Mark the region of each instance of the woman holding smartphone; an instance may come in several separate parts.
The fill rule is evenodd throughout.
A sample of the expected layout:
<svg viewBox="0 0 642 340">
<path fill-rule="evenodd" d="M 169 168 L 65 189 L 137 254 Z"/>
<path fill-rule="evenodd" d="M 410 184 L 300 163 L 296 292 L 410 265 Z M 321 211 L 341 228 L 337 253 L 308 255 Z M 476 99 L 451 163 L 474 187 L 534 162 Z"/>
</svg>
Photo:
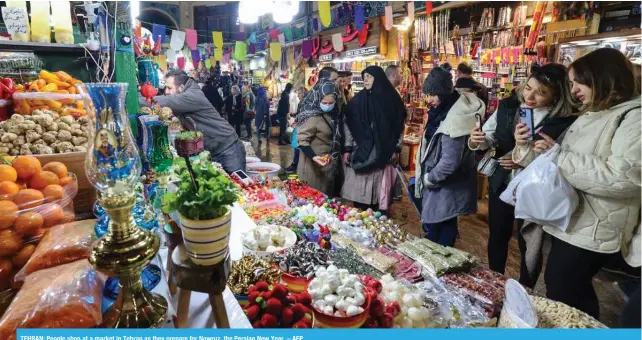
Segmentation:
<svg viewBox="0 0 642 340">
<path fill-rule="evenodd" d="M 489 229 L 488 252 L 489 268 L 500 273 L 504 273 L 508 254 L 508 246 L 514 231 L 514 207 L 503 202 L 499 197 L 510 181 L 523 166 L 513 161 L 512 152 L 516 145 L 514 134 L 516 126 L 520 123 L 520 115 L 526 118 L 532 128 L 528 138 L 538 139 L 537 131 L 546 131 L 554 138 L 560 135 L 574 120 L 572 103 L 567 72 L 565 66 L 558 64 L 549 64 L 540 67 L 534 64 L 528 79 L 512 96 L 501 101 L 496 111 L 481 128 L 475 127 L 467 144 L 470 149 L 482 151 L 491 150 L 498 164 L 489 179 Z M 524 263 L 526 247 L 523 237 L 518 232 L 518 242 L 521 256 L 520 269 L 520 283 L 532 289 L 535 285 L 540 268 L 534 270 L 537 274 L 531 278 Z M 520 229 L 523 221 L 518 219 L 517 224 Z M 541 266 L 541 260 L 537 267 Z"/>
<path fill-rule="evenodd" d="M 579 204 L 565 231 L 544 225 L 544 231 L 553 236 L 545 274 L 547 297 L 582 310 L 595 318 L 599 318 L 599 303 L 592 284 L 592 278 L 603 266 L 621 253 L 628 264 L 634 267 L 640 267 L 641 145 L 641 104 L 632 63 L 617 49 L 600 48 L 574 61 L 569 68 L 569 75 L 572 85 L 572 93 L 582 104 L 582 114 L 569 129 L 560 143 L 560 152 L 554 161 L 561 173 L 580 196 Z M 531 148 L 534 153 L 544 153 L 556 143 L 555 137 L 542 133 L 542 140 L 535 141 Z"/>
</svg>

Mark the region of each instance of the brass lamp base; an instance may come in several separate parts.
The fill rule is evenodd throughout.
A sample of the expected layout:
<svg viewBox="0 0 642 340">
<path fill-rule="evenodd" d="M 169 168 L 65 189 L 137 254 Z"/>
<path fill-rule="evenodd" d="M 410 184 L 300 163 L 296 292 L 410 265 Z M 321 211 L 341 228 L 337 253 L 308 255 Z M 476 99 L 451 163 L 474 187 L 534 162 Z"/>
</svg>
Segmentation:
<svg viewBox="0 0 642 340">
<path fill-rule="evenodd" d="M 90 253 L 89 260 L 97 270 L 111 277 L 119 278 L 120 289 L 117 301 L 109 308 L 104 317 L 104 327 L 125 328 L 147 328 L 160 327 L 164 322 L 168 307 L 166 299 L 159 295 L 150 293 L 144 289 L 140 276 L 143 268 L 149 264 L 159 248 L 160 244 L 159 238 L 148 231 L 137 227 L 131 214 L 132 208 L 136 200 L 135 195 L 133 191 L 115 193 L 109 192 L 101 194 L 100 203 L 111 218 L 108 231 L 94 245 Z"/>
</svg>

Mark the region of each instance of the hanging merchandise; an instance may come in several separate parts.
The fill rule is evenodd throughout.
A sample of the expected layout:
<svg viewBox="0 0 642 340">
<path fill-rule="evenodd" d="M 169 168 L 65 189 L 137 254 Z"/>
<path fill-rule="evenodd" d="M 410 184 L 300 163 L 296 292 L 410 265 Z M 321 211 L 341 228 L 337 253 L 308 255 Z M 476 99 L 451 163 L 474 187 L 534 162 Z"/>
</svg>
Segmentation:
<svg viewBox="0 0 642 340">
<path fill-rule="evenodd" d="M 282 52 L 281 43 L 277 42 L 272 42 L 271 41 L 269 50 L 270 54 L 270 57 L 273 62 L 278 62 L 281 60 L 281 56 Z M 236 60 L 240 60 L 242 59 L 238 59 Z"/>
<path fill-rule="evenodd" d="M 331 16 L 330 1 L 319 1 L 318 3 L 319 17 L 321 22 L 323 26 L 328 27 L 331 25 Z"/>
<path fill-rule="evenodd" d="M 31 11 L 31 39 L 33 42 L 44 43 L 51 43 L 50 10 L 50 1 L 30 1 Z"/>
<path fill-rule="evenodd" d="M 200 62 L 201 56 L 199 51 L 197 50 L 191 50 L 190 53 L 191 53 L 192 63 L 195 69 L 197 69 Z"/>
<path fill-rule="evenodd" d="M 357 30 L 361 31 L 365 22 L 365 20 L 364 5 L 360 4 L 356 4 L 354 9 L 355 17 L 355 23 Z"/>
<path fill-rule="evenodd" d="M 25 19 L 21 22 L 20 26 L 25 26 L 25 30 L 24 33 L 15 33 L 11 34 L 11 40 L 16 41 L 29 42 L 31 34 L 29 23 L 29 18 L 27 9 L 26 5 L 26 1 L 14 0 L 6 1 L 6 8 L 15 8 L 22 13 L 22 17 Z M 6 19 L 5 19 L 5 26 L 7 21 Z"/>
<path fill-rule="evenodd" d="M 433 6 L 432 1 L 426 1 L 426 14 L 427 16 L 432 14 L 432 12 Z"/>
<path fill-rule="evenodd" d="M 393 26 L 393 11 L 392 6 L 386 6 L 385 9 L 385 28 L 388 32 Z"/>
<path fill-rule="evenodd" d="M 366 44 L 368 36 L 368 30 L 370 25 L 367 22 L 363 27 L 358 33 L 358 38 L 359 46 L 362 47 Z"/>
<path fill-rule="evenodd" d="M 496 27 L 500 28 L 502 27 L 509 26 L 511 23 L 511 7 L 507 6 L 505 7 L 500 8 L 498 17 L 497 18 L 497 22 Z"/>
<path fill-rule="evenodd" d="M 177 67 L 182 70 L 184 69 L 185 65 L 185 57 L 181 56 L 182 57 L 177 57 Z"/>
<path fill-rule="evenodd" d="M 522 6 L 518 6 L 515 10 L 514 14 L 513 15 L 512 23 L 513 27 L 521 27 L 525 25 L 526 24 L 527 12 L 528 6 L 524 5 Z"/>
<path fill-rule="evenodd" d="M 186 36 L 185 32 L 174 30 L 172 30 L 172 32 L 170 40 L 170 45 L 172 50 L 177 51 L 181 50 L 185 44 L 185 40 Z"/>
<path fill-rule="evenodd" d="M 335 51 L 337 52 L 341 52 L 344 50 L 344 46 L 343 42 L 342 35 L 341 33 L 337 33 L 332 35 L 332 45 Z"/>
<path fill-rule="evenodd" d="M 493 8 L 485 8 L 482 13 L 482 14 L 479 25 L 478 26 L 478 31 L 486 30 L 492 28 L 495 22 L 495 9 Z"/>
<path fill-rule="evenodd" d="M 213 39 L 213 43 L 216 48 L 222 48 L 223 46 L 223 37 L 222 32 L 218 31 L 213 31 L 212 34 Z"/>
<path fill-rule="evenodd" d="M 158 42 L 159 37 L 162 43 L 165 39 L 166 31 L 166 26 L 164 25 L 153 24 L 152 27 L 152 37 L 154 42 Z"/>
<path fill-rule="evenodd" d="M 544 11 L 546 7 L 546 2 L 544 1 L 537 2 L 537 3 L 533 17 L 533 22 L 530 27 L 529 34 L 525 46 L 526 50 L 532 50 L 535 46 L 539 32 L 541 28 L 544 15 Z"/>
</svg>

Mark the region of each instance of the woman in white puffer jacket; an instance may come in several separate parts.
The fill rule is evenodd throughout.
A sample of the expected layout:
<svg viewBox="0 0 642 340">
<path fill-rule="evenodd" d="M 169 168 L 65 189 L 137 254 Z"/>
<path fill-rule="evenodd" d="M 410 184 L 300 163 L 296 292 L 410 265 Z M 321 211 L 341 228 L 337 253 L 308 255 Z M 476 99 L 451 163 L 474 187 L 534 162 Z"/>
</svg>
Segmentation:
<svg viewBox="0 0 642 340">
<path fill-rule="evenodd" d="M 569 75 L 572 85 L 572 92 L 583 105 L 583 113 L 568 130 L 561 143 L 561 151 L 555 162 L 563 175 L 574 188 L 580 197 L 580 203 L 573 215 L 566 231 L 544 225 L 544 230 L 553 237 L 552 245 L 545 274 L 547 297 L 577 308 L 597 318 L 599 314 L 599 303 L 592 284 L 592 277 L 608 262 L 620 252 L 631 266 L 640 267 L 641 144 L 641 103 L 632 64 L 616 49 L 602 48 L 576 60 L 569 66 Z M 534 152 L 543 153 L 556 143 L 546 135 L 543 140 L 535 142 L 531 147 Z"/>
</svg>

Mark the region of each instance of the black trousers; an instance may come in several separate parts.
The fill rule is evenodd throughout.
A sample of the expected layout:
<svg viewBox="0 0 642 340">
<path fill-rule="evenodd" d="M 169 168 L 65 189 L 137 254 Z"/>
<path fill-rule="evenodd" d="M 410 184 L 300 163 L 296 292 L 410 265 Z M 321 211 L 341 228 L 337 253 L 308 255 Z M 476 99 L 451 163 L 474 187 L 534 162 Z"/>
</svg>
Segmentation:
<svg viewBox="0 0 642 340">
<path fill-rule="evenodd" d="M 287 125 L 288 121 L 286 116 L 280 117 L 282 116 L 278 117 L 279 121 L 280 132 L 279 133 L 279 142 L 281 142 L 288 143 L 287 138 Z"/>
<path fill-rule="evenodd" d="M 577 247 L 556 238 L 552 236 L 552 241 L 551 248 L 545 272 L 545 278 L 547 298 L 557 301 L 559 301 L 576 308 L 592 316 L 599 320 L 599 305 L 597 296 L 592 283 L 592 279 L 606 263 L 619 254 L 607 254 L 594 252 Z"/>
<path fill-rule="evenodd" d="M 489 269 L 504 274 L 508 255 L 509 243 L 514 233 L 515 227 L 514 207 L 502 201 L 499 197 L 504 188 L 495 192 L 491 190 L 489 193 L 489 209 L 488 213 L 489 227 L 488 254 Z M 520 275 L 519 282 L 523 285 L 530 288 L 534 287 L 541 271 L 542 259 L 540 258 L 534 269 L 535 275 L 531 278 L 526 268 L 525 261 L 526 244 L 520 230 L 524 221 L 517 219 L 518 237 L 518 244 L 520 252 Z"/>
<path fill-rule="evenodd" d="M 621 314 L 620 327 L 625 328 L 641 328 L 641 289 L 638 282 L 638 287 L 636 291 L 629 297 L 629 300 Z"/>
</svg>

